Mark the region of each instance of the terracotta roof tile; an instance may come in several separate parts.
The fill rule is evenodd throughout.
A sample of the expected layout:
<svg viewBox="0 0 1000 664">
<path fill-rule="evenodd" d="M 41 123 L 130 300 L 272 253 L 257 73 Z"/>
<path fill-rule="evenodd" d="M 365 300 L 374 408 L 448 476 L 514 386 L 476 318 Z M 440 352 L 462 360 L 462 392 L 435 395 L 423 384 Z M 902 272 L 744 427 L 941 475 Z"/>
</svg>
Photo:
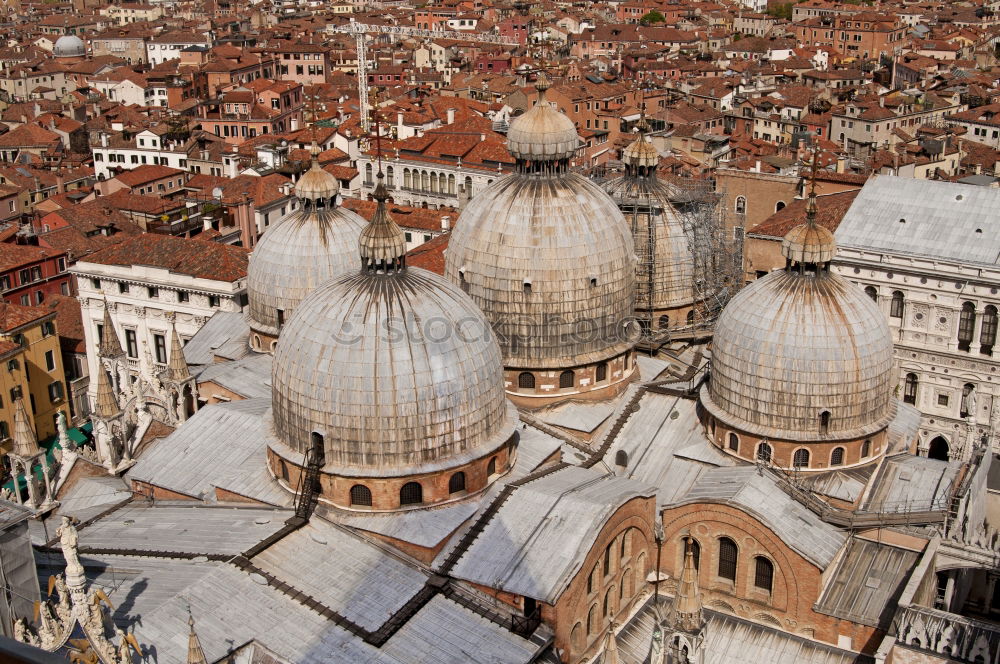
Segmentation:
<svg viewBox="0 0 1000 664">
<path fill-rule="evenodd" d="M 102 250 L 87 257 L 86 262 L 109 265 L 131 266 L 136 264 L 153 266 L 167 269 L 173 272 L 203 278 L 229 282 L 244 278 L 247 270 L 249 252 L 245 248 L 208 241 L 153 234 L 143 234 Z"/>
</svg>

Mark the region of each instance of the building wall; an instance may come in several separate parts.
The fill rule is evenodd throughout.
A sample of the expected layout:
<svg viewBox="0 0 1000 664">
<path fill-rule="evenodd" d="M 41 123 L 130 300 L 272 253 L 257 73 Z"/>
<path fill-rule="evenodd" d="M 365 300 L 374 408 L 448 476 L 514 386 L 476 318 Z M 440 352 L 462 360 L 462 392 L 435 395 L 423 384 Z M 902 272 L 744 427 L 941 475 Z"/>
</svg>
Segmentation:
<svg viewBox="0 0 1000 664">
<path fill-rule="evenodd" d="M 716 173 L 716 191 L 725 194 L 724 203 L 726 207 L 724 218 L 726 227 L 727 237 L 734 238 L 733 231 L 738 226 L 748 230 L 761 223 L 775 213 L 779 203 L 790 204 L 798 194 L 800 177 L 796 175 L 781 175 L 721 168 Z M 745 213 L 739 214 L 736 207 L 738 199 L 745 201 Z"/>
<path fill-rule="evenodd" d="M 7 453 L 12 447 L 12 441 L 10 437 L 13 433 L 14 421 L 14 399 L 10 398 L 15 391 L 25 395 L 29 394 L 29 387 L 25 370 L 25 350 L 17 349 L 0 357 L 0 423 L 4 434 L 0 442 L 0 450 Z"/>
<path fill-rule="evenodd" d="M 48 316 L 35 320 L 31 324 L 0 334 L 2 340 L 15 341 L 14 334 L 23 335 L 24 352 L 21 366 L 26 368 L 28 380 L 28 390 L 23 393 L 30 406 L 29 413 L 33 414 L 35 431 L 39 440 L 54 435 L 57 430 L 55 417 L 61 411 L 69 421 L 69 393 L 65 378 L 61 349 L 53 312 Z M 50 393 L 50 385 L 61 383 L 59 390 Z M 9 389 L 5 396 L 9 398 Z"/>
<path fill-rule="evenodd" d="M 823 588 L 822 569 L 789 547 L 770 529 L 750 514 L 733 506 L 710 503 L 693 503 L 663 510 L 664 542 L 661 554 L 660 570 L 674 580 L 680 577 L 683 564 L 684 536 L 693 537 L 700 547 L 698 581 L 705 607 L 750 620 L 771 625 L 790 633 L 836 645 L 844 637 L 849 638 L 853 648 L 859 649 L 873 640 L 875 629 L 814 612 L 813 607 L 818 601 Z M 717 575 L 719 558 L 719 538 L 724 536 L 736 541 L 738 549 L 736 584 Z M 755 556 L 763 556 L 774 564 L 773 590 L 769 593 L 755 587 Z"/>
<path fill-rule="evenodd" d="M 8 303 L 29 306 L 42 305 L 47 295 L 70 295 L 72 290 L 71 277 L 66 270 L 67 262 L 65 253 L 57 253 L 40 260 L 19 265 L 0 273 L 0 284 L 3 300 Z M 44 253 L 39 249 L 39 254 Z"/>
<path fill-rule="evenodd" d="M 655 519 L 655 498 L 636 497 L 625 503 L 607 520 L 597 535 L 581 566 L 553 607 L 542 604 L 542 619 L 555 630 L 555 647 L 563 653 L 562 661 L 570 663 L 582 662 L 594 654 L 612 621 L 621 623 L 629 613 L 634 603 L 648 588 L 646 578 L 655 561 L 654 525 Z M 604 613 L 604 601 L 610 595 L 608 611 Z M 605 560 L 610 552 L 610 557 L 606 575 Z M 625 537 L 624 552 L 621 546 Z"/>
<path fill-rule="evenodd" d="M 1000 345 L 991 353 L 981 345 L 984 314 L 987 306 L 1000 307 L 1000 270 L 981 269 L 940 260 L 924 259 L 841 247 L 834 264 L 834 270 L 863 288 L 875 288 L 879 306 L 887 316 L 893 333 L 899 377 L 896 396 L 905 401 L 905 377 L 912 372 L 918 377 L 915 404 L 923 415 L 918 438 L 918 453 L 926 455 L 932 440 L 940 436 L 947 442 L 952 458 L 968 459 L 975 444 L 996 425 L 1000 410 L 994 405 L 1000 397 Z M 958 335 L 962 307 L 967 301 L 975 307 L 975 323 L 969 351 L 960 349 Z M 961 417 L 963 388 L 966 384 L 975 385 L 975 408 L 969 417 Z M 893 294 L 897 291 L 903 294 L 902 317 L 890 316 Z M 994 439 L 994 450 L 1000 449 Z"/>
<path fill-rule="evenodd" d="M 81 260 L 72 269 L 77 278 L 87 353 L 89 375 L 96 376 L 98 364 L 98 325 L 103 324 L 105 301 L 110 306 L 113 323 L 124 350 L 129 354 L 126 330 L 133 330 L 136 334 L 135 354 L 129 356 L 127 362 L 133 374 L 143 371 L 152 372 L 166 366 L 156 361 L 156 335 L 164 335 L 168 354 L 171 328 L 175 324 L 182 343 L 190 338 L 218 311 L 241 311 L 241 300 L 245 291 L 245 279 L 228 282 L 197 278 L 154 267 L 139 265 L 127 267 L 89 263 Z M 96 381 L 91 381 L 90 398 L 92 403 L 95 396 Z M 218 306 L 211 305 L 210 296 L 219 297 Z M 160 289 L 153 295 L 148 291 L 150 287 Z M 184 293 L 188 302 L 179 301 Z"/>
<path fill-rule="evenodd" d="M 457 164 L 443 164 L 396 158 L 383 160 L 384 183 L 397 204 L 436 209 L 443 207 L 463 208 L 466 201 L 503 176 L 509 171 L 499 172 L 493 169 L 463 167 Z M 367 154 L 358 158 L 357 166 L 361 179 L 361 197 L 366 198 L 373 193 L 377 184 L 375 175 L 378 170 L 377 160 Z"/>
</svg>

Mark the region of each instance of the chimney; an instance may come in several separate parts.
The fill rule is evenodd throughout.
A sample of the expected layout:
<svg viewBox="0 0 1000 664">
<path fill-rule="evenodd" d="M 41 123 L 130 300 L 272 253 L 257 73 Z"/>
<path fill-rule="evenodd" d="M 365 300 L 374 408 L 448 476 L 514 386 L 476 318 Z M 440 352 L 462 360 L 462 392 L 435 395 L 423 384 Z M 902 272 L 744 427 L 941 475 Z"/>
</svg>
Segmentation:
<svg viewBox="0 0 1000 664">
<path fill-rule="evenodd" d="M 441 218 L 441 230 L 446 231 L 450 230 L 451 217 L 446 215 Z"/>
<path fill-rule="evenodd" d="M 755 172 L 760 173 L 761 171 L 761 162 L 760 160 L 756 160 L 754 170 Z"/>
<path fill-rule="evenodd" d="M 456 108 L 448 108 L 446 112 L 447 124 L 452 125 L 455 121 Z"/>
<path fill-rule="evenodd" d="M 482 142 L 486 140 L 486 136 L 485 133 L 481 133 L 480 136 L 480 138 L 481 142 Z"/>
<path fill-rule="evenodd" d="M 100 134 L 100 139 L 101 147 L 106 148 L 108 147 L 108 134 L 102 131 Z"/>
<path fill-rule="evenodd" d="M 838 173 L 844 173 L 846 170 L 846 158 L 843 156 L 838 156 L 837 160 L 836 171 Z"/>
<path fill-rule="evenodd" d="M 879 97 L 879 106 L 882 108 L 886 107 L 885 106 L 885 96 L 883 95 Z"/>
<path fill-rule="evenodd" d="M 34 117 L 38 117 L 42 113 L 40 105 L 37 101 L 33 103 L 33 107 Z"/>
<path fill-rule="evenodd" d="M 57 183 L 57 193 L 61 194 L 65 192 L 65 184 L 63 175 L 59 174 L 56 179 Z"/>
</svg>

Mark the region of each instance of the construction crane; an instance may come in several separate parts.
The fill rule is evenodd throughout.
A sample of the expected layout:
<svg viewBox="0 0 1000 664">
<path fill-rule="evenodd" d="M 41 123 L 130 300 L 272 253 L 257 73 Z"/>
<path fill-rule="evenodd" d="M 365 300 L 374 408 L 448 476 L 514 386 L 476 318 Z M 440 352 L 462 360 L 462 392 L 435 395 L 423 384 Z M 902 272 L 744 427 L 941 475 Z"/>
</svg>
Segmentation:
<svg viewBox="0 0 1000 664">
<path fill-rule="evenodd" d="M 511 38 L 493 37 L 447 30 L 437 30 L 423 29 L 406 26 L 364 24 L 353 21 L 337 26 L 327 25 L 327 32 L 347 34 L 355 36 L 358 61 L 357 73 L 359 100 L 362 127 L 366 135 L 371 131 L 371 121 L 368 111 L 369 101 L 367 72 L 367 48 L 366 41 L 368 33 L 428 38 L 440 38 L 508 46 L 520 46 L 519 42 Z"/>
</svg>

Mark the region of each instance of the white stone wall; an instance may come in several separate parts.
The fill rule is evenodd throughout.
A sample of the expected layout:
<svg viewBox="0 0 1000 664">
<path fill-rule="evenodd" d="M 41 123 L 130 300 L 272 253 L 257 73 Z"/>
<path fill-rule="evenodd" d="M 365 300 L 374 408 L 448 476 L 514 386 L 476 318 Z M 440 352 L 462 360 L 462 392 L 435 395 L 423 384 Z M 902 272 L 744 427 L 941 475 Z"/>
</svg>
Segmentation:
<svg viewBox="0 0 1000 664">
<path fill-rule="evenodd" d="M 915 406 L 923 413 L 918 443 L 924 455 L 934 437 L 941 436 L 948 442 L 951 457 L 967 459 L 983 434 L 989 435 L 995 452 L 1000 449 L 993 431 L 1000 416 L 1000 407 L 993 407 L 1000 395 L 1000 343 L 991 354 L 981 350 L 981 337 L 985 308 L 990 305 L 1000 308 L 1000 270 L 966 266 L 957 263 L 910 256 L 894 255 L 841 247 L 833 269 L 863 288 L 876 288 L 880 307 L 888 318 L 893 333 L 898 374 L 897 396 L 903 400 L 905 375 L 917 374 L 918 382 Z M 965 302 L 973 303 L 976 313 L 971 345 L 968 351 L 959 349 L 958 333 L 961 310 Z M 960 417 L 965 384 L 975 385 L 975 404 L 968 417 Z M 890 317 L 892 297 L 895 290 L 904 294 L 902 317 Z"/>
<path fill-rule="evenodd" d="M 463 167 L 457 164 L 445 164 L 414 161 L 403 159 L 383 158 L 382 168 L 386 176 L 385 183 L 390 189 L 392 199 L 396 204 L 417 207 L 425 206 L 435 209 L 445 206 L 460 208 L 473 196 L 481 192 L 491 183 L 505 176 L 506 172 Z M 361 197 L 366 198 L 374 191 L 378 166 L 377 161 L 364 154 L 357 162 L 361 181 Z M 471 192 L 464 190 L 471 180 Z M 438 176 L 436 187 L 432 175 Z M 372 176 L 368 176 L 370 164 Z M 405 177 L 408 169 L 410 177 Z"/>
<path fill-rule="evenodd" d="M 162 268 L 138 265 L 128 267 L 96 264 L 80 261 L 71 270 L 77 279 L 82 315 L 89 375 L 96 376 L 99 358 L 98 325 L 103 323 L 105 300 L 108 304 L 122 348 L 128 353 L 125 329 L 136 330 L 137 353 L 127 361 L 133 374 L 141 372 L 150 373 L 165 366 L 156 362 L 154 335 L 163 333 L 169 355 L 171 326 L 175 324 L 182 343 L 193 336 L 216 311 L 241 311 L 240 299 L 245 290 L 245 279 L 229 282 L 204 279 L 174 273 Z M 97 380 L 90 381 L 89 397 L 93 405 Z M 219 297 L 218 306 L 212 306 L 209 299 L 213 295 Z M 120 293 L 120 284 L 128 284 L 128 293 Z M 181 292 L 188 293 L 188 302 L 180 302 Z M 155 297 L 150 295 L 149 286 L 159 289 Z"/>
</svg>

